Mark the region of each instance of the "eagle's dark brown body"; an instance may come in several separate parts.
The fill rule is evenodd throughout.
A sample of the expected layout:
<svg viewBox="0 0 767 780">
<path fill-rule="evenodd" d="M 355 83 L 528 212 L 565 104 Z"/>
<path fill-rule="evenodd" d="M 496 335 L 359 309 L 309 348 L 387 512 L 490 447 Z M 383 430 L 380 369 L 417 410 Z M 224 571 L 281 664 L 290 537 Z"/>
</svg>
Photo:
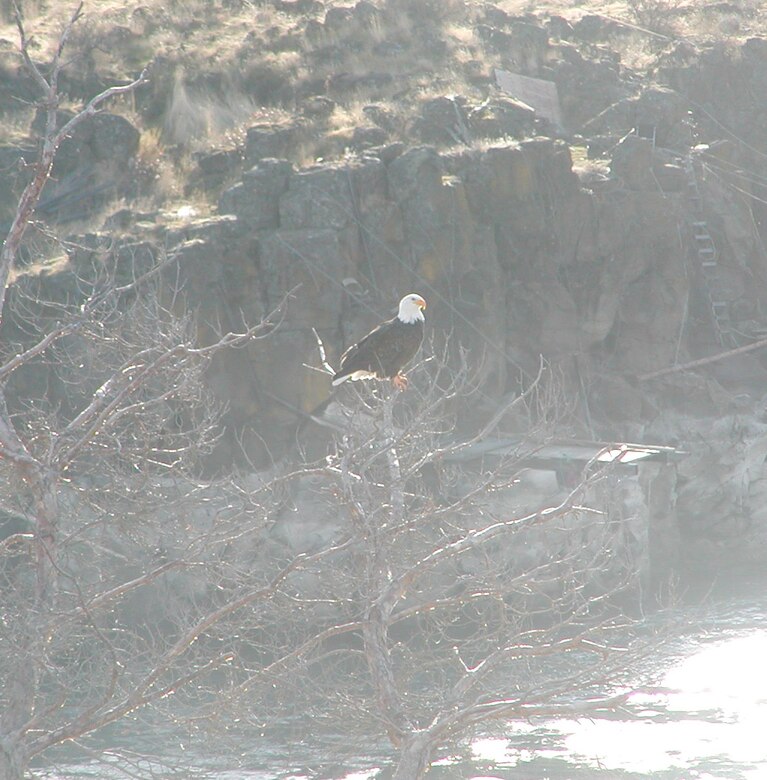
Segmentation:
<svg viewBox="0 0 767 780">
<path fill-rule="evenodd" d="M 347 379 L 377 378 L 382 379 L 393 379 L 400 376 L 400 371 L 416 354 L 423 340 L 424 326 L 423 319 L 408 324 L 396 317 L 379 325 L 361 340 L 347 349 L 341 357 L 340 367 L 331 383 L 336 386 Z"/>
</svg>

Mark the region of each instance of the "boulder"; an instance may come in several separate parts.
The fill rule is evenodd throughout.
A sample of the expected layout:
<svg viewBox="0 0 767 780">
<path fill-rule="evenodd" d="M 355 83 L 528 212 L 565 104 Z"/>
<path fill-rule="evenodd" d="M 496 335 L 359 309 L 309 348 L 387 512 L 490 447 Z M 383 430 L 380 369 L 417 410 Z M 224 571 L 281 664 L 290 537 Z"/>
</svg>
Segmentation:
<svg viewBox="0 0 767 780">
<path fill-rule="evenodd" d="M 224 183 L 232 180 L 235 175 L 242 170 L 243 154 L 239 149 L 223 149 L 208 153 L 196 154 L 196 168 L 190 174 L 185 190 L 188 193 L 197 189 L 208 192 L 218 191 Z"/>
<path fill-rule="evenodd" d="M 299 142 L 301 132 L 299 126 L 291 126 L 268 124 L 263 124 L 250 127 L 246 133 L 246 144 L 245 153 L 246 165 L 251 167 L 255 165 L 264 158 L 289 159 L 294 155 Z"/>
<path fill-rule="evenodd" d="M 158 211 L 141 211 L 131 208 L 121 208 L 109 215 L 105 220 L 103 226 L 103 230 L 108 232 L 113 231 L 117 232 L 130 229 L 139 222 L 149 222 L 153 223 L 157 221 L 158 215 Z"/>
<path fill-rule="evenodd" d="M 411 130 L 424 144 L 452 145 L 458 143 L 466 143 L 470 140 L 468 130 L 467 99 L 461 96 L 442 96 L 425 101 L 422 105 L 420 115 L 413 124 Z"/>
<path fill-rule="evenodd" d="M 479 106 L 471 109 L 468 115 L 468 122 L 473 136 L 485 138 L 511 138 L 520 139 L 533 134 L 536 122 L 536 112 L 525 104 L 512 98 L 499 96 L 489 99 Z"/>
<path fill-rule="evenodd" d="M 91 136 L 90 149 L 95 159 L 100 162 L 108 162 L 117 167 L 121 167 L 134 157 L 138 150 L 140 138 L 140 132 L 123 116 L 105 113 L 98 113 L 84 122 L 91 125 L 90 132 Z"/>
<path fill-rule="evenodd" d="M 384 165 L 380 160 L 367 158 L 357 161 L 350 161 L 344 164 L 314 166 L 298 173 L 291 177 L 287 191 L 280 197 L 279 206 L 280 223 L 286 230 L 342 228 L 357 222 L 361 216 L 378 207 L 386 198 L 386 179 Z"/>
<path fill-rule="evenodd" d="M 292 164 L 285 160 L 267 159 L 262 160 L 249 171 L 245 173 L 241 182 L 224 191 L 219 201 L 219 211 L 223 214 L 234 214 L 250 230 L 258 230 L 268 228 L 275 228 L 279 226 L 279 198 L 288 188 L 293 169 Z"/>
<path fill-rule="evenodd" d="M 354 275 L 359 248 L 356 230 L 339 230 L 331 228 L 308 227 L 300 229 L 283 229 L 260 236 L 257 242 L 257 261 L 264 295 L 270 306 L 276 306 L 289 291 L 296 290 L 289 309 L 291 327 L 327 329 L 337 327 L 342 306 L 344 291 L 341 280 Z"/>
<path fill-rule="evenodd" d="M 323 3 L 318 0 L 273 0 L 273 7 L 277 10 L 291 16 L 302 16 L 307 14 L 319 12 L 323 10 Z"/>
<path fill-rule="evenodd" d="M 341 35 L 348 31 L 354 19 L 353 9 L 346 7 L 331 7 L 326 12 L 324 22 L 325 30 L 330 34 L 336 36 Z"/>
<path fill-rule="evenodd" d="M 450 245 L 452 230 L 458 226 L 458 221 L 451 219 L 451 204 L 455 202 L 452 191 L 443 182 L 444 166 L 441 158 L 433 147 L 417 147 L 407 151 L 389 164 L 387 172 L 389 193 L 402 214 L 406 249 L 406 255 L 402 259 L 405 267 L 428 269 L 427 278 L 433 280 L 442 264 L 451 262 L 451 256 L 456 250 L 455 245 Z M 465 197 L 461 186 L 461 195 Z"/>
<path fill-rule="evenodd" d="M 355 127 L 351 139 L 351 147 L 356 151 L 363 151 L 372 148 L 384 145 L 388 139 L 389 135 L 387 132 L 379 127 L 363 127 Z"/>
<path fill-rule="evenodd" d="M 633 130 L 638 135 L 653 140 L 655 146 L 675 149 L 685 151 L 696 142 L 693 137 L 694 125 L 690 117 L 690 103 L 685 97 L 674 90 L 657 85 L 643 90 L 639 95 L 628 97 L 618 101 L 588 125 L 590 134 L 594 135 L 602 133 L 622 136 Z"/>
<path fill-rule="evenodd" d="M 392 132 L 403 126 L 404 120 L 402 116 L 397 114 L 394 110 L 386 106 L 374 104 L 363 106 L 362 112 L 368 120 L 380 128 L 388 132 Z"/>
<path fill-rule="evenodd" d="M 548 210 L 556 210 L 561 219 L 562 209 L 553 204 L 581 197 L 577 176 L 573 173 L 569 150 L 566 145 L 542 139 L 527 142 L 491 147 L 481 154 L 474 156 L 461 174 L 466 186 L 469 202 L 477 220 L 487 224 L 500 223 L 519 236 L 536 237 L 546 242 L 552 234 L 552 226 L 548 219 Z M 556 180 L 556 186 L 550 186 Z"/>
<path fill-rule="evenodd" d="M 128 120 L 118 114 L 98 113 L 81 121 L 73 133 L 63 141 L 56 156 L 55 169 L 59 175 L 71 172 L 79 166 L 95 163 L 106 164 L 122 172 L 126 163 L 136 155 L 139 145 L 140 133 Z M 30 130 L 33 135 L 40 136 L 45 132 L 46 115 L 44 109 L 38 109 L 32 122 Z M 61 109 L 57 116 L 57 129 L 61 129 L 74 115 L 73 111 Z"/>
<path fill-rule="evenodd" d="M 334 111 L 337 104 L 332 100 L 324 96 L 318 95 L 306 99 L 303 103 L 301 109 L 304 116 L 317 120 L 327 119 Z"/>
</svg>

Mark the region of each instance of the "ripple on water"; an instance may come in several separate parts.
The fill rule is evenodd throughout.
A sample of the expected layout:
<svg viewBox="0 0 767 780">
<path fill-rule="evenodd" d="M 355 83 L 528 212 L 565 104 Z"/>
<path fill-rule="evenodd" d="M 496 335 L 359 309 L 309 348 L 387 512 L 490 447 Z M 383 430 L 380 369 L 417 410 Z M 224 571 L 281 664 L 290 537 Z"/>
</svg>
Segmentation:
<svg viewBox="0 0 767 780">
<path fill-rule="evenodd" d="M 767 675 L 763 672 L 767 655 L 767 630 L 759 629 L 734 637 L 707 643 L 668 670 L 656 695 L 641 694 L 634 697 L 633 704 L 646 707 L 647 718 L 640 720 L 611 720 L 551 721 L 544 725 L 563 740 L 557 746 L 517 748 L 507 739 L 481 739 L 472 743 L 475 757 L 498 767 L 531 766 L 543 757 L 565 759 L 582 768 L 590 767 L 589 776 L 613 776 L 610 772 L 621 772 L 621 776 L 706 778 L 728 780 L 754 780 L 767 777 Z"/>
</svg>

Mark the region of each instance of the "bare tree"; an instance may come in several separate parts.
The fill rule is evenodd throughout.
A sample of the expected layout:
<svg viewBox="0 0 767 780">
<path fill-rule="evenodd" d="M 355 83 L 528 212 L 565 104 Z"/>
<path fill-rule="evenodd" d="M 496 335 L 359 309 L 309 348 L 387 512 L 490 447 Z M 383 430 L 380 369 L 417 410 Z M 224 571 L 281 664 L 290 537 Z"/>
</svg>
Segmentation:
<svg viewBox="0 0 767 780">
<path fill-rule="evenodd" d="M 473 400 L 476 389 L 463 370 L 433 369 L 417 371 L 406 397 L 363 390 L 345 403 L 336 423 L 342 428 L 321 471 L 301 479 L 304 489 L 293 493 L 293 511 L 281 520 L 288 527 L 317 523 L 319 550 L 350 540 L 344 550 L 305 568 L 301 577 L 286 581 L 279 594 L 238 628 L 264 663 L 239 670 L 228 698 L 238 721 L 263 730 L 265 702 L 274 721 L 280 712 L 295 714 L 297 700 L 312 736 L 327 735 L 329 753 L 340 731 L 350 758 L 388 740 L 394 759 L 394 777 L 401 780 L 421 779 L 441 752 L 491 720 L 595 715 L 621 706 L 626 698 L 622 692 L 629 660 L 640 653 L 641 643 L 627 645 L 630 622 L 621 614 L 621 595 L 636 593 L 637 566 L 610 496 L 616 475 L 591 466 L 574 488 L 545 505 L 517 485 L 523 458 L 541 437 L 539 401 L 549 414 L 562 398 L 541 375 L 526 394 L 513 400 L 468 441 L 454 435 L 455 411 Z M 471 460 L 472 447 L 504 420 L 537 417 L 515 456 L 498 461 Z M 219 723 L 231 721 L 215 708 Z"/>
<path fill-rule="evenodd" d="M 264 521 L 253 490 L 241 512 L 220 487 L 202 479 L 202 461 L 218 438 L 220 409 L 207 392 L 204 373 L 212 357 L 223 350 L 242 347 L 268 335 L 278 323 L 280 310 L 238 333 L 221 333 L 204 344 L 198 343 L 196 326 L 164 272 L 173 264 L 172 256 L 144 269 L 113 254 L 71 272 L 71 291 L 58 297 L 50 295 L 36 273 L 17 262 L 60 144 L 74 129 L 116 95 L 132 92 L 147 79 L 146 72 L 128 84 L 104 90 L 59 127 L 59 83 L 65 46 L 83 11 L 80 3 L 66 24 L 48 66 L 33 61 L 21 14 L 15 9 L 23 60 L 38 85 L 47 118 L 39 152 L 0 253 L 0 310 L 5 335 L 0 363 L 0 494 L 4 531 L 0 549 L 0 592 L 3 625 L 0 640 L 0 775 L 10 780 L 24 776 L 32 759 L 63 742 L 74 741 L 187 687 L 197 690 L 202 680 L 231 659 L 227 648 L 198 641 L 231 613 L 267 596 L 299 561 L 274 572 L 271 580 L 233 574 L 238 564 L 228 554 L 233 544 L 258 533 Z M 51 388 L 58 385 L 68 392 L 57 395 Z"/>
</svg>

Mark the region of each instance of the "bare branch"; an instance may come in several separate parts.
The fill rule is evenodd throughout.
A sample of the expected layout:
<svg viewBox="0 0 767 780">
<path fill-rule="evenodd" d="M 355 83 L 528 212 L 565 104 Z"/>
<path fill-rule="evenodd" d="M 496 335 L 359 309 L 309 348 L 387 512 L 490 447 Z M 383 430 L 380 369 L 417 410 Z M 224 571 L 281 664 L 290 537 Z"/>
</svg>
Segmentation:
<svg viewBox="0 0 767 780">
<path fill-rule="evenodd" d="M 226 333 L 212 344 L 204 347 L 192 347 L 184 343 L 174 344 L 155 355 L 152 347 L 134 355 L 96 391 L 90 402 L 67 426 L 55 446 L 55 458 L 59 468 L 65 468 L 94 436 L 107 425 L 114 423 L 129 411 L 141 411 L 147 404 L 141 403 L 122 406 L 132 394 L 145 385 L 149 377 L 156 374 L 169 364 L 177 364 L 187 358 L 208 358 L 224 349 L 241 347 L 250 342 L 268 336 L 278 325 L 271 320 L 284 311 L 285 298 L 277 308 L 259 323 L 240 333 Z M 176 391 L 171 387 L 163 394 L 152 399 L 151 404 L 172 397 Z M 73 443 L 69 443 L 69 437 L 78 436 Z M 151 357 L 146 363 L 142 361 Z"/>
<path fill-rule="evenodd" d="M 108 708 L 100 710 L 96 719 L 91 712 L 88 718 L 80 718 L 59 729 L 43 735 L 33 740 L 31 747 L 32 755 L 36 755 L 51 746 L 75 738 L 97 727 L 102 727 L 151 702 L 164 698 L 169 693 L 198 679 L 212 669 L 230 660 L 229 655 L 218 657 L 187 674 L 176 677 L 169 683 L 157 688 L 153 687 L 163 674 L 173 667 L 178 657 L 182 655 L 210 628 L 232 614 L 258 601 L 273 595 L 284 581 L 293 573 L 311 563 L 340 552 L 349 547 L 351 539 L 345 539 L 330 547 L 312 554 L 300 554 L 278 572 L 266 586 L 247 593 L 208 614 L 188 630 L 158 659 L 158 663 L 145 678 L 136 684 L 131 692 Z"/>
<path fill-rule="evenodd" d="M 335 370 L 331 367 L 327 361 L 324 344 L 317 330 L 313 326 L 312 331 L 316 341 L 323 373 L 329 374 L 331 376 L 335 374 Z"/>
<path fill-rule="evenodd" d="M 557 505 L 536 511 L 525 516 L 500 521 L 468 533 L 454 542 L 438 548 L 413 565 L 399 577 L 393 580 L 381 594 L 378 600 L 381 603 L 393 606 L 404 594 L 411 585 L 428 569 L 447 559 L 456 557 L 494 539 L 499 535 L 519 526 L 548 521 L 560 516 L 574 505 L 583 490 L 583 485 L 579 484 Z"/>
<path fill-rule="evenodd" d="M 21 12 L 16 1 L 13 1 L 14 14 L 14 18 L 20 41 L 20 49 L 24 63 L 37 83 L 42 93 L 47 94 L 50 88 L 49 84 L 43 76 L 39 69 L 29 55 L 29 41 L 23 24 L 23 20 Z"/>
<path fill-rule="evenodd" d="M 108 606 L 117 599 L 132 591 L 152 583 L 166 573 L 192 566 L 189 562 L 181 560 L 174 560 L 166 563 L 131 580 L 123 582 L 107 591 L 91 598 L 86 603 L 64 617 L 69 618 L 80 616 L 86 613 L 92 614 L 100 609 Z"/>
<path fill-rule="evenodd" d="M 110 87 L 95 96 L 58 131 L 53 138 L 51 143 L 57 148 L 65 138 L 71 135 L 75 128 L 87 118 L 96 114 L 104 102 L 113 97 L 130 93 L 143 84 L 149 83 L 148 71 L 146 67 L 137 78 L 126 85 Z"/>
<path fill-rule="evenodd" d="M 39 468 L 39 463 L 32 455 L 27 447 L 21 439 L 10 421 L 7 406 L 4 395 L 0 391 L 0 457 L 11 462 L 24 472 L 31 469 Z"/>
<path fill-rule="evenodd" d="M 104 102 L 113 97 L 129 93 L 148 81 L 148 72 L 145 68 L 138 78 L 125 85 L 110 87 L 95 96 L 60 129 L 56 130 L 59 97 L 58 82 L 61 55 L 73 27 L 82 15 L 82 1 L 72 14 L 59 39 L 52 65 L 50 77 L 47 81 L 29 54 L 29 40 L 26 34 L 19 9 L 15 6 L 15 19 L 20 38 L 21 53 L 26 66 L 35 80 L 42 94 L 47 114 L 45 134 L 38 159 L 34 166 L 34 174 L 23 190 L 14 216 L 0 252 L 0 322 L 3 314 L 7 286 L 24 236 L 37 206 L 50 173 L 56 153 L 62 141 L 73 132 L 80 123 L 97 112 Z"/>
<path fill-rule="evenodd" d="M 659 378 L 676 373 L 693 370 L 732 357 L 744 354 L 767 346 L 767 337 L 756 341 L 750 344 L 718 353 L 714 355 L 639 375 L 637 378 L 640 381 L 647 381 Z"/>
<path fill-rule="evenodd" d="M 60 325 L 46 334 L 38 343 L 16 355 L 10 360 L 0 367 L 0 382 L 4 381 L 9 375 L 19 368 L 27 364 L 34 358 L 44 353 L 58 340 L 74 332 L 78 327 L 78 322 L 69 322 Z"/>
</svg>

